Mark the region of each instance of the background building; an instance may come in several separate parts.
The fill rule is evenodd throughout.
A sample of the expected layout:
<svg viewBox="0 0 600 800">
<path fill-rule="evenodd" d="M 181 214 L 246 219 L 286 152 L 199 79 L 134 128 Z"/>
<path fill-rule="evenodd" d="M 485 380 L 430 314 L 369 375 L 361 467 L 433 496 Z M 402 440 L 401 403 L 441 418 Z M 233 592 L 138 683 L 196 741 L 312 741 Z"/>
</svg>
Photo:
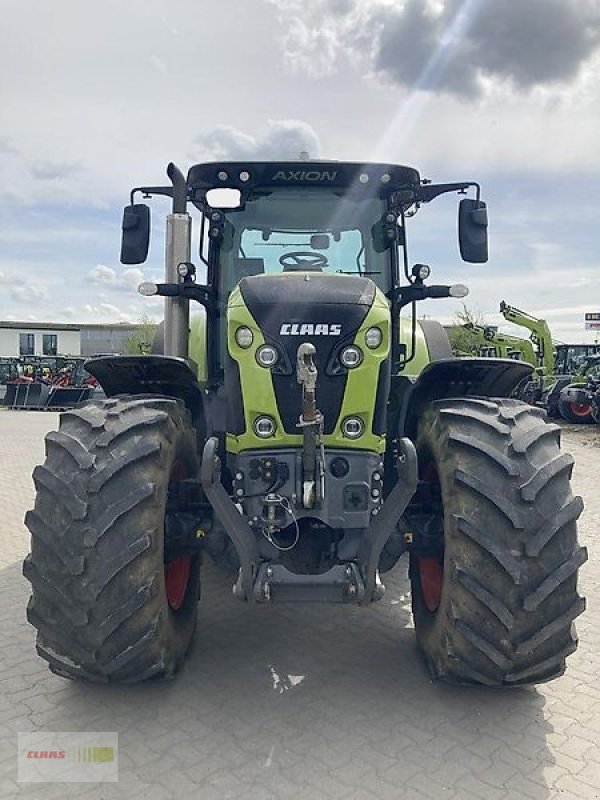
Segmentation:
<svg viewBox="0 0 600 800">
<path fill-rule="evenodd" d="M 0 357 L 13 357 L 23 355 L 72 355 L 91 356 L 95 354 L 125 353 L 128 341 L 139 329 L 139 325 L 127 323 L 107 324 L 67 324 L 9 321 L 0 321 Z"/>
</svg>

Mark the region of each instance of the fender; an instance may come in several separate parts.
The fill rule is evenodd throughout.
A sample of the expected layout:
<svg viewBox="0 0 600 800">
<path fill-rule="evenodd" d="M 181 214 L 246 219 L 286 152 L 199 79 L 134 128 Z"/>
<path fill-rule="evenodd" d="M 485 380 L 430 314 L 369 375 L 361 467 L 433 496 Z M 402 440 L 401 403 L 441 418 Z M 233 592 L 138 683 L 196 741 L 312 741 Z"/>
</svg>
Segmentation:
<svg viewBox="0 0 600 800">
<path fill-rule="evenodd" d="M 86 361 L 83 367 L 96 378 L 108 397 L 120 394 L 138 395 L 143 394 L 153 394 L 173 397 L 181 399 L 194 415 L 203 408 L 204 390 L 197 381 L 195 369 L 185 359 L 161 355 L 134 355 L 130 356 L 109 356 L 96 358 Z"/>
<path fill-rule="evenodd" d="M 419 420 L 426 405 L 431 401 L 449 398 L 466 397 L 509 397 L 520 382 L 532 374 L 534 368 L 529 364 L 511 359 L 469 358 L 454 358 L 434 362 L 425 367 L 418 378 L 406 393 L 403 402 L 398 435 L 415 437 Z"/>
</svg>

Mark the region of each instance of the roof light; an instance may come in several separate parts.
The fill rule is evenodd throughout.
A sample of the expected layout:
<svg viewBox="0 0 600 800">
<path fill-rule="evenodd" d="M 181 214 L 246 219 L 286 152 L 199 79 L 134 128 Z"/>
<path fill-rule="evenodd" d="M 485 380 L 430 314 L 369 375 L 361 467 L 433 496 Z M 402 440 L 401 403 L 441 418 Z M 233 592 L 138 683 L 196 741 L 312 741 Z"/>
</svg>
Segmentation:
<svg viewBox="0 0 600 800">
<path fill-rule="evenodd" d="M 250 173 L 244 170 L 239 173 L 239 180 L 242 182 L 248 182 L 250 179 Z"/>
</svg>

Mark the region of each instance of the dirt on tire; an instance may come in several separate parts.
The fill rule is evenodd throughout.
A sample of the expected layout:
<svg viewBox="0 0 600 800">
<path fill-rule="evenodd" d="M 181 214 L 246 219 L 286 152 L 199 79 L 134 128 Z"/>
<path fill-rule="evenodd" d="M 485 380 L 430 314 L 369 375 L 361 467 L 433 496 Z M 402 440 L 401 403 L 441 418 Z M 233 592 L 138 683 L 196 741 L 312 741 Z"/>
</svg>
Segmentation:
<svg viewBox="0 0 600 800">
<path fill-rule="evenodd" d="M 197 471 L 196 438 L 186 409 L 180 401 L 153 397 L 118 397 L 61 414 L 59 431 L 46 435 L 46 462 L 33 471 L 36 494 L 35 506 L 24 519 L 31 533 L 31 552 L 24 561 L 23 571 L 32 586 L 27 619 L 37 630 L 37 650 L 53 672 L 66 677 L 96 681 L 135 682 L 154 676 L 169 676 L 180 668 L 194 633 L 199 591 L 199 559 L 195 556 L 176 611 L 170 604 L 166 592 L 164 541 L 165 514 L 169 481 L 174 467 L 194 476 Z"/>
<path fill-rule="evenodd" d="M 426 603 L 428 587 L 423 586 L 418 558 L 411 558 L 412 601 L 417 640 L 433 678 L 455 682 L 502 686 L 540 683 L 562 675 L 567 656 L 575 650 L 577 642 L 572 621 L 585 609 L 585 601 L 577 594 L 577 572 L 587 557 L 587 551 L 577 543 L 576 521 L 583 508 L 582 499 L 571 494 L 572 456 L 560 453 L 560 426 L 546 422 L 542 411 L 516 400 L 459 399 L 433 402 L 426 411 L 420 425 L 417 443 L 421 464 L 432 463 L 439 480 L 443 511 L 444 550 L 441 565 L 443 579 L 438 606 L 432 610 Z"/>
</svg>

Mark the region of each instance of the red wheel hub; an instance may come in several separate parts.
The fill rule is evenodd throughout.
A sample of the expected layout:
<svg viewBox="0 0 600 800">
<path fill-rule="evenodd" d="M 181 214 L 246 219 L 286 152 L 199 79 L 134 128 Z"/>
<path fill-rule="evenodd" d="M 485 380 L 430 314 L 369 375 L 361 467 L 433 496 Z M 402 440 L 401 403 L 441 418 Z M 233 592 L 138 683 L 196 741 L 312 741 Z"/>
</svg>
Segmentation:
<svg viewBox="0 0 600 800">
<path fill-rule="evenodd" d="M 165 565 L 165 590 L 168 603 L 171 608 L 176 611 L 180 609 L 184 600 L 189 580 L 191 569 L 191 558 L 188 556 L 178 556 Z"/>
<path fill-rule="evenodd" d="M 423 601 L 428 611 L 432 612 L 436 611 L 440 604 L 443 582 L 443 566 L 437 558 L 421 558 L 418 563 L 420 584 Z"/>
<path fill-rule="evenodd" d="M 590 416 L 592 411 L 592 407 L 587 404 L 581 404 L 574 402 L 570 402 L 570 409 L 573 414 L 578 417 L 585 418 Z"/>
</svg>

